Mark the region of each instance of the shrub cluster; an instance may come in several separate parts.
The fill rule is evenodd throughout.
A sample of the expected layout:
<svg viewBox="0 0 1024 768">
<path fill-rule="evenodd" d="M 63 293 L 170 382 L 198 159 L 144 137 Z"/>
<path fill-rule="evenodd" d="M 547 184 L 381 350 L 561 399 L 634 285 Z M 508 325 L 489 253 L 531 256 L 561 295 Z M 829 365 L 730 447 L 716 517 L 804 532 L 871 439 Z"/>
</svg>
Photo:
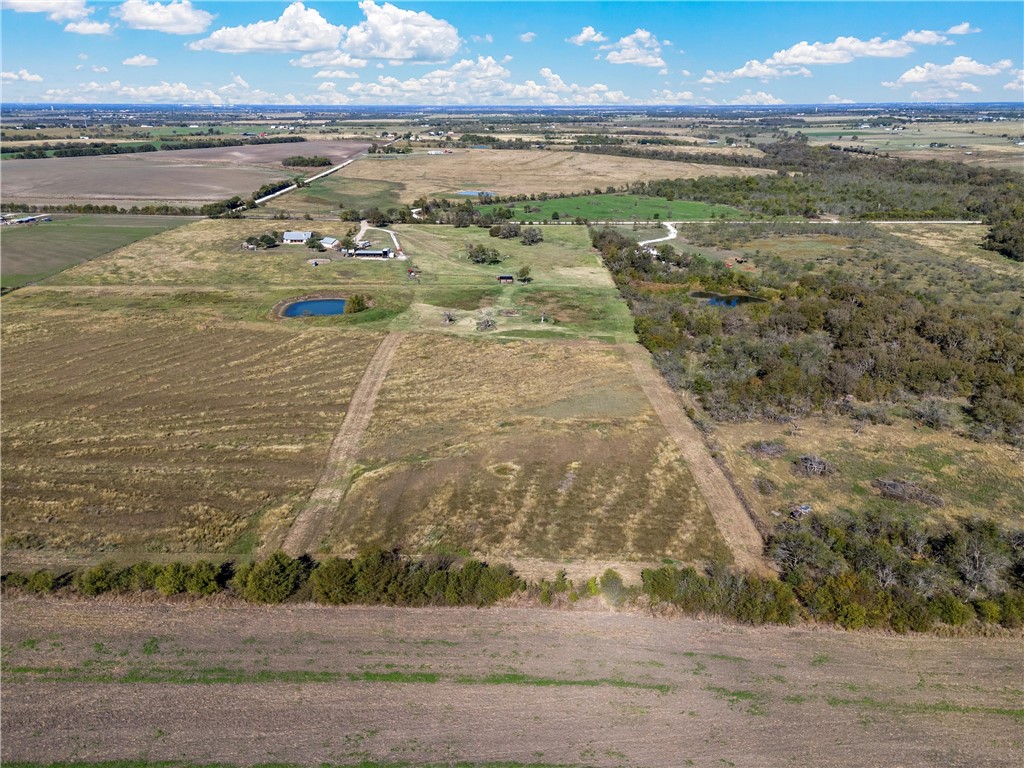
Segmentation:
<svg viewBox="0 0 1024 768">
<path fill-rule="evenodd" d="M 781 568 L 784 582 L 790 586 L 809 617 L 854 629 L 865 627 L 888 627 L 898 631 L 927 631 L 936 621 L 955 626 L 978 621 L 1016 628 L 1024 624 L 1024 535 L 1003 530 L 990 521 L 966 520 L 940 527 L 888 514 L 839 512 L 828 515 L 814 513 L 800 520 L 784 522 L 767 543 L 766 552 Z"/>
<path fill-rule="evenodd" d="M 736 574 L 721 566 L 712 565 L 704 575 L 691 567 L 679 569 L 672 566 L 643 570 L 642 575 L 642 591 L 655 603 L 668 603 L 688 613 L 721 615 L 742 623 L 757 625 L 769 623 L 778 624 L 791 624 L 797 617 L 799 607 L 792 587 L 787 583 L 746 574 Z"/>
<path fill-rule="evenodd" d="M 142 562 L 127 566 L 107 562 L 60 576 L 44 570 L 28 574 L 10 572 L 3 575 L 2 586 L 40 594 L 63 590 L 91 597 L 107 593 L 122 594 L 157 592 L 166 596 L 185 594 L 201 596 L 227 592 L 253 603 L 280 603 L 291 598 L 308 599 L 327 604 L 382 604 L 415 606 L 438 605 L 491 605 L 527 587 L 508 565 L 492 566 L 470 558 L 459 565 L 449 558 L 435 557 L 411 560 L 392 552 L 371 552 L 353 559 L 330 558 L 318 563 L 306 556 L 293 558 L 279 551 L 262 561 L 238 565 L 228 562 L 217 565 L 203 560 L 194 563 L 172 562 L 164 565 Z"/>
</svg>

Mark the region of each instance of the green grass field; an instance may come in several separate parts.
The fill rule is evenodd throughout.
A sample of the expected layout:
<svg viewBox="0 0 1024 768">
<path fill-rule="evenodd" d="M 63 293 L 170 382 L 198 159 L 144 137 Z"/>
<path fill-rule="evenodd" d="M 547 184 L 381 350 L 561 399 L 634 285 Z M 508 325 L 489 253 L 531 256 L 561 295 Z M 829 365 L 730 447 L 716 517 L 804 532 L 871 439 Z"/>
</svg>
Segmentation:
<svg viewBox="0 0 1024 768">
<path fill-rule="evenodd" d="M 332 174 L 301 189 L 274 199 L 261 207 L 260 211 L 293 215 L 337 215 L 342 208 L 362 210 L 374 207 L 385 210 L 399 205 L 399 196 L 404 187 L 401 183 L 348 178 L 338 174 Z"/>
<path fill-rule="evenodd" d="M 188 217 L 107 215 L 64 216 L 56 214 L 53 221 L 34 225 L 12 225 L 0 229 L 0 247 L 4 253 L 0 267 L 0 283 L 5 287 L 19 287 L 57 273 L 71 266 L 97 257 L 169 229 L 195 221 Z"/>
<path fill-rule="evenodd" d="M 751 214 L 729 206 L 708 204 L 689 201 L 670 201 L 663 198 L 621 194 L 595 195 L 515 203 L 511 205 L 516 221 L 549 221 L 557 212 L 560 221 L 572 221 L 578 217 L 591 221 L 630 221 L 636 219 L 642 221 L 656 220 L 669 221 L 704 221 L 712 218 L 742 220 L 753 218 Z M 481 210 L 492 210 L 494 206 L 483 206 Z"/>
</svg>

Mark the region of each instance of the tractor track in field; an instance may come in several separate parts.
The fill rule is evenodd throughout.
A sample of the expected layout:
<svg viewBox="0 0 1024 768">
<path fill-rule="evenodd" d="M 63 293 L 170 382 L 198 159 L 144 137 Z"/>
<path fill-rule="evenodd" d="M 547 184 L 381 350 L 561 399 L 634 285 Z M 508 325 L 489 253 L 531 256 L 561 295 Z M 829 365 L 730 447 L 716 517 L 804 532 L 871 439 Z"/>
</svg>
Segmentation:
<svg viewBox="0 0 1024 768">
<path fill-rule="evenodd" d="M 699 432 L 683 411 L 677 397 L 653 365 L 648 352 L 638 344 L 627 344 L 622 347 L 640 385 L 666 430 L 676 443 L 688 465 L 722 536 L 734 556 L 736 565 L 744 570 L 766 575 L 775 573 L 763 556 L 764 541 L 742 501 L 723 470 L 711 456 Z"/>
<path fill-rule="evenodd" d="M 380 344 L 370 361 L 352 397 L 343 422 L 332 442 L 324 468 L 308 501 L 291 526 L 282 545 L 284 551 L 295 556 L 310 552 L 324 534 L 347 489 L 348 477 L 362 437 L 370 421 L 378 394 L 397 350 L 406 334 L 402 332 L 391 332 Z"/>
</svg>

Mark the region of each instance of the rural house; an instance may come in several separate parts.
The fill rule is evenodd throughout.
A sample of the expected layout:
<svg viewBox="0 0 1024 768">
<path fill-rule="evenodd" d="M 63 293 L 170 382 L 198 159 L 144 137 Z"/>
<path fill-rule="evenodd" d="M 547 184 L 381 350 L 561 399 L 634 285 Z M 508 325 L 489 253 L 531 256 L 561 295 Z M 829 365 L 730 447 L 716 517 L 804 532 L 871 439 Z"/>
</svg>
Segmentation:
<svg viewBox="0 0 1024 768">
<path fill-rule="evenodd" d="M 303 244 L 314 234 L 310 231 L 286 231 L 283 235 L 283 244 Z"/>
</svg>

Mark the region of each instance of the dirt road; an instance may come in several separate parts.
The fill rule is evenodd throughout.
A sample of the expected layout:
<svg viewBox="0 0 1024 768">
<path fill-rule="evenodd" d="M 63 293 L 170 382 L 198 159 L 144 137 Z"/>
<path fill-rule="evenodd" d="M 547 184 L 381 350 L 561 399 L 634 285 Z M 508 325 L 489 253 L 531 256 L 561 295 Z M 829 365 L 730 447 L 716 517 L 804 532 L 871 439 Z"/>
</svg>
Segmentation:
<svg viewBox="0 0 1024 768">
<path fill-rule="evenodd" d="M 4 604 L 3 762 L 134 760 L 218 763 L 350 764 L 370 760 L 413 765 L 492 761 L 629 768 L 820 766 L 878 766 L 972 768 L 1019 767 L 1024 667 L 1018 637 L 959 640 L 912 636 L 902 637 L 795 628 L 754 628 L 592 609 L 552 610 L 535 608 L 433 609 L 220 606 L 182 603 L 141 604 L 16 599 Z"/>
<path fill-rule="evenodd" d="M 767 575 L 773 572 L 762 554 L 764 542 L 737 494 L 722 470 L 710 455 L 698 431 L 682 410 L 678 398 L 652 364 L 649 353 L 637 343 L 622 346 L 641 386 L 665 428 L 676 442 L 688 465 L 719 529 L 734 556 L 736 565 L 742 569 Z"/>
<path fill-rule="evenodd" d="M 313 552 L 326 530 L 345 493 L 351 466 L 359 446 L 359 442 L 369 423 L 379 391 L 396 352 L 406 334 L 396 331 L 385 337 L 371 359 L 361 380 L 354 393 L 343 422 L 332 443 L 324 469 L 309 500 L 289 530 L 282 548 L 291 555 Z"/>
</svg>

